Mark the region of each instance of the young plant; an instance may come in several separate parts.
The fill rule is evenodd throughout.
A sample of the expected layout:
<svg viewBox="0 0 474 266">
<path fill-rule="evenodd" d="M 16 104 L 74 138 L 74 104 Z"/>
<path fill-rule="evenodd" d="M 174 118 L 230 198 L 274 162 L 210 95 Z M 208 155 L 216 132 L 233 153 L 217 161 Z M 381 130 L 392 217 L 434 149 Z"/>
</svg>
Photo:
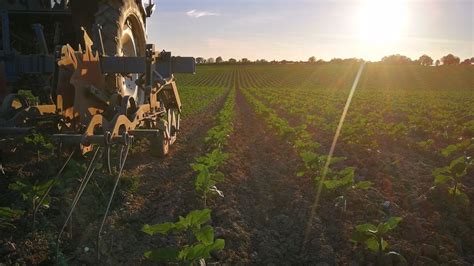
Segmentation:
<svg viewBox="0 0 474 266">
<path fill-rule="evenodd" d="M 41 151 L 52 152 L 54 148 L 54 145 L 47 139 L 41 134 L 32 134 L 32 135 L 24 137 L 24 142 L 31 145 L 36 149 L 37 153 L 37 160 L 39 163 L 40 157 L 40 153 Z"/>
<path fill-rule="evenodd" d="M 181 265 L 194 265 L 199 264 L 210 257 L 212 251 L 222 250 L 226 242 L 222 239 L 215 239 L 214 234 L 214 229 L 209 225 L 205 225 L 211 218 L 211 212 L 208 208 L 202 210 L 196 210 L 192 211 L 185 217 L 180 216 L 178 221 L 174 223 L 169 222 L 160 224 L 152 225 L 147 224 L 142 227 L 142 231 L 152 236 L 158 233 L 163 235 L 167 235 L 172 233 L 177 234 L 182 234 L 188 237 L 187 245 L 179 247 L 170 247 L 160 248 L 153 250 L 146 251 L 144 254 L 145 257 L 156 262 L 170 262 L 177 263 Z"/>
<path fill-rule="evenodd" d="M 16 219 L 17 219 L 22 215 L 24 214 L 24 211 L 20 210 L 14 210 L 10 208 L 6 207 L 0 207 L 0 229 L 17 228 L 11 223 Z"/>
<path fill-rule="evenodd" d="M 448 191 L 454 198 L 459 197 L 465 201 L 469 201 L 467 195 L 463 193 L 460 189 L 462 182 L 462 178 L 466 176 L 468 168 L 472 165 L 472 159 L 469 157 L 461 156 L 451 162 L 449 166 L 438 168 L 433 171 L 435 187 L 436 186 L 449 183 L 451 186 Z"/>
<path fill-rule="evenodd" d="M 223 197 L 223 193 L 216 187 L 217 183 L 224 181 L 224 174 L 217 169 L 229 158 L 229 154 L 225 153 L 219 149 L 214 149 L 213 151 L 201 157 L 196 158 L 196 163 L 191 164 L 192 169 L 198 173 L 195 182 L 195 188 L 198 193 L 202 196 L 204 203 L 204 207 L 207 208 L 207 199 L 210 194 L 216 194 Z"/>
<path fill-rule="evenodd" d="M 18 90 L 18 95 L 25 97 L 31 107 L 32 106 L 37 105 L 39 101 L 39 98 L 33 95 L 33 94 L 31 90 L 20 90 L 22 89 Z"/>
<path fill-rule="evenodd" d="M 373 224 L 369 223 L 358 225 L 356 226 L 356 230 L 353 234 L 351 241 L 365 245 L 366 248 L 377 255 L 378 258 L 381 259 L 387 249 L 388 245 L 389 245 L 385 238 L 388 232 L 396 228 L 402 219 L 401 217 L 390 217 L 387 222 L 379 223 L 377 226 Z M 390 255 L 397 254 L 390 251 Z"/>
<path fill-rule="evenodd" d="M 29 183 L 24 183 L 20 181 L 17 181 L 14 183 L 9 184 L 8 188 L 19 193 L 21 197 L 25 202 L 29 202 L 31 204 L 32 210 L 35 210 L 38 205 L 40 200 L 44 195 L 48 189 L 51 184 L 53 184 L 54 180 L 50 180 L 44 183 L 34 185 Z M 51 200 L 50 196 L 47 196 L 41 204 L 41 207 L 45 207 L 48 208 Z"/>
<path fill-rule="evenodd" d="M 341 195 L 336 198 L 336 207 L 342 205 L 344 211 L 346 211 L 347 201 L 347 194 L 349 190 L 360 189 L 365 190 L 370 188 L 373 183 L 369 181 L 362 181 L 356 182 L 354 178 L 355 176 L 355 168 L 351 167 L 347 167 L 337 173 L 336 178 L 330 179 L 323 181 L 324 188 L 332 191 L 337 190 Z"/>
</svg>

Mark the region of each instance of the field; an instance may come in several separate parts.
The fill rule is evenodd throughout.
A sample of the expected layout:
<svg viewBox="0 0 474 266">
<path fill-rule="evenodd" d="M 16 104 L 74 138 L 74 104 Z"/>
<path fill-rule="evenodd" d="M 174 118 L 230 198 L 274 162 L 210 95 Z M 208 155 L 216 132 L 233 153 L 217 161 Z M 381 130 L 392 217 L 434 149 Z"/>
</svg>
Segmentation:
<svg viewBox="0 0 474 266">
<path fill-rule="evenodd" d="M 143 225 L 172 222 L 194 210 L 209 209 L 210 238 L 204 238 L 192 230 L 199 243 L 213 250 L 206 261 L 230 264 L 271 264 L 366 265 L 376 262 L 386 265 L 422 265 L 472 265 L 474 261 L 474 169 L 472 158 L 474 151 L 474 66 L 425 67 L 412 65 L 385 65 L 368 63 L 365 67 L 348 111 L 327 175 L 323 173 L 332 141 L 359 65 L 354 64 L 292 65 L 219 65 L 199 66 L 196 75 L 177 75 L 177 81 L 183 103 L 183 119 L 177 142 L 168 157 L 161 160 L 149 158 L 149 141 L 138 142 L 132 147 L 119 188 L 120 192 L 112 204 L 112 212 L 102 238 L 102 263 L 108 265 L 146 263 L 145 251 L 169 246 L 190 247 L 190 236 L 174 227 L 175 235 L 161 228 L 154 231 Z M 0 263 L 53 263 L 56 251 L 56 238 L 85 168 L 86 159 L 78 157 L 53 189 L 48 205 L 40 209 L 33 229 L 31 206 L 59 167 L 47 140 L 23 141 L 3 159 L 5 175 L 0 181 L 0 206 L 6 206 L 19 212 L 0 221 Z M 97 250 L 95 244 L 98 228 L 113 181 L 103 168 L 98 170 L 78 206 L 78 211 L 61 242 L 60 259 L 66 264 L 94 264 Z M 25 160 L 19 150 L 29 150 L 29 159 Z M 314 205 L 318 189 L 322 189 L 318 204 Z M 379 232 L 371 235 L 370 230 Z"/>
</svg>

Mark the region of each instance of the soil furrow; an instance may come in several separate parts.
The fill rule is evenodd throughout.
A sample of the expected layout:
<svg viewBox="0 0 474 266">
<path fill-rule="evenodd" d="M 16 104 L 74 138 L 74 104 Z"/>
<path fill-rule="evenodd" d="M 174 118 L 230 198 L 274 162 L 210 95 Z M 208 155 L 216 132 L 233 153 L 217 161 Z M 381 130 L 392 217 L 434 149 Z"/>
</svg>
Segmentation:
<svg viewBox="0 0 474 266">
<path fill-rule="evenodd" d="M 227 181 L 223 188 L 226 197 L 223 203 L 218 206 L 215 212 L 215 222 L 221 230 L 219 237 L 223 237 L 226 241 L 226 248 L 223 252 L 223 260 L 230 263 L 238 262 L 264 264 L 272 263 L 281 264 L 307 263 L 319 261 L 323 261 L 334 264 L 334 252 L 331 246 L 326 243 L 324 228 L 318 218 L 313 221 L 310 240 L 304 249 L 301 248 L 304 237 L 304 229 L 308 220 L 308 215 L 312 194 L 312 184 L 310 180 L 296 177 L 297 157 L 290 144 L 278 139 L 272 131 L 266 127 L 263 120 L 256 117 L 254 111 L 241 92 L 237 90 L 235 122 L 235 133 L 230 139 L 228 149 L 232 156 L 225 170 Z"/>
</svg>

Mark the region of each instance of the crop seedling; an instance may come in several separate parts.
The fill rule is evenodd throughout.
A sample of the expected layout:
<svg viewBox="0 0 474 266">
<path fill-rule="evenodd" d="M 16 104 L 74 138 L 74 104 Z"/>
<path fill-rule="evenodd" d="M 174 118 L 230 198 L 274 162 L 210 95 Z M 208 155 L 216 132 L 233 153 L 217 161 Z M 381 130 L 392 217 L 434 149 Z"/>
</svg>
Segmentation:
<svg viewBox="0 0 474 266">
<path fill-rule="evenodd" d="M 195 188 L 197 192 L 201 194 L 204 202 L 204 207 L 208 206 L 207 205 L 208 194 L 217 194 L 223 197 L 223 193 L 217 189 L 216 185 L 224 180 L 224 174 L 217 169 L 228 159 L 229 155 L 223 152 L 219 149 L 214 149 L 213 151 L 203 156 L 196 158 L 196 163 L 191 164 L 192 169 L 198 173 L 195 182 Z"/>
<path fill-rule="evenodd" d="M 464 202 L 469 202 L 467 195 L 463 193 L 460 189 L 462 185 L 462 178 L 466 176 L 468 168 L 472 165 L 472 159 L 469 157 L 461 156 L 451 162 L 449 166 L 438 168 L 433 171 L 435 187 L 442 184 L 452 184 L 448 191 L 455 199 L 458 197 Z"/>
<path fill-rule="evenodd" d="M 343 211 L 346 211 L 347 201 L 347 194 L 349 190 L 354 189 L 360 189 L 364 190 L 368 189 L 372 186 L 372 182 L 368 181 L 362 181 L 356 182 L 354 178 L 355 176 L 355 168 L 351 167 L 347 167 L 337 173 L 337 178 L 330 179 L 323 181 L 324 187 L 328 190 L 336 190 L 340 191 L 341 195 L 336 198 L 336 207 L 342 205 L 343 207 Z"/>
<path fill-rule="evenodd" d="M 25 97 L 29 104 L 29 105 L 33 106 L 38 104 L 39 100 L 39 98 L 33 95 L 32 91 L 30 90 L 20 90 L 22 89 L 18 90 L 18 95 Z"/>
<path fill-rule="evenodd" d="M 182 234 L 187 236 L 187 244 L 180 247 L 168 247 L 145 251 L 144 256 L 149 259 L 156 262 L 170 262 L 177 263 L 181 265 L 191 265 L 202 264 L 205 260 L 210 258 L 210 252 L 221 250 L 225 247 L 225 241 L 222 239 L 215 239 L 214 234 L 214 229 L 209 225 L 205 225 L 211 218 L 211 212 L 208 208 L 201 210 L 196 210 L 192 211 L 184 217 L 180 216 L 179 221 L 174 223 L 168 222 L 160 224 L 152 225 L 147 224 L 142 227 L 142 231 L 151 236 L 158 233 L 163 235 L 174 234 Z"/>
<path fill-rule="evenodd" d="M 20 210 L 14 210 L 10 208 L 6 207 L 0 207 L 0 229 L 17 228 L 11 223 L 16 219 L 17 219 L 24 214 L 24 211 Z"/>
<path fill-rule="evenodd" d="M 24 142 L 27 144 L 33 145 L 35 148 L 37 152 L 37 160 L 39 163 L 40 157 L 40 152 L 43 151 L 52 152 L 54 148 L 54 145 L 41 134 L 31 134 L 33 135 L 24 137 Z"/>
<path fill-rule="evenodd" d="M 399 257 L 400 260 L 405 261 L 405 259 L 399 254 L 395 252 L 391 252 L 385 253 L 389 245 L 385 238 L 388 232 L 396 228 L 398 224 L 402 221 L 402 217 L 391 217 L 385 222 L 379 223 L 377 226 L 373 224 L 369 223 L 358 225 L 356 226 L 356 230 L 353 234 L 351 241 L 365 245 L 366 248 L 377 255 L 379 262 L 381 262 L 381 260 L 384 255 L 393 256 L 395 255 Z"/>
<path fill-rule="evenodd" d="M 11 190 L 18 192 L 23 200 L 30 203 L 33 211 L 38 205 L 40 200 L 44 195 L 50 186 L 54 181 L 53 179 L 46 182 L 39 184 L 31 184 L 28 182 L 25 183 L 20 181 L 16 181 L 15 183 L 12 183 L 7 187 Z M 47 196 L 41 203 L 40 207 L 44 207 L 48 208 L 51 200 L 51 196 Z"/>
</svg>

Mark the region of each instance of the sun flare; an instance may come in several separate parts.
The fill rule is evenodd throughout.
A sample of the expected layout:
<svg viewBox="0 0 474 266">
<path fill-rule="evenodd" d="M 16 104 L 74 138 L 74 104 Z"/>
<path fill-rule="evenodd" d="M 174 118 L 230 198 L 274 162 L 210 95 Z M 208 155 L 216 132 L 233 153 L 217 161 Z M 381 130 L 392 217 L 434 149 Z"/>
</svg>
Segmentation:
<svg viewBox="0 0 474 266">
<path fill-rule="evenodd" d="M 394 42 L 399 40 L 407 22 L 407 15 L 404 0 L 365 0 L 358 14 L 359 26 L 359 36 L 361 40 L 373 43 L 385 44 L 390 42 Z"/>
</svg>

